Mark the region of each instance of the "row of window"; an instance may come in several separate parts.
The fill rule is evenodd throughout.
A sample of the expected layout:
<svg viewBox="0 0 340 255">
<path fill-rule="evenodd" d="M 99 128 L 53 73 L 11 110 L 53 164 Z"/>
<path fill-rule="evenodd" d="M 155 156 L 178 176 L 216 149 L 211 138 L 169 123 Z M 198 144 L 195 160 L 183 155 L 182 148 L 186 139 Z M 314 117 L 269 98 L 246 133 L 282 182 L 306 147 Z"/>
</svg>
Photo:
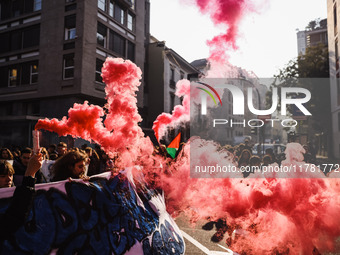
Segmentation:
<svg viewBox="0 0 340 255">
<path fill-rule="evenodd" d="M 38 82 L 38 78 L 39 68 L 38 61 L 34 61 L 32 62 L 28 62 L 10 66 L 0 68 L 0 87 L 14 87 L 22 85 L 36 84 Z M 74 54 L 63 55 L 63 80 L 69 79 L 74 77 Z"/>
<path fill-rule="evenodd" d="M 40 25 L 35 25 L 29 27 L 0 34 L 0 39 L 1 45 L 0 50 L 0 54 L 3 53 L 19 50 L 37 46 L 39 46 L 40 36 Z M 70 40 L 76 38 L 76 15 L 65 16 L 65 34 L 64 36 L 65 40 Z"/>
<path fill-rule="evenodd" d="M 130 31 L 134 31 L 135 16 L 131 13 L 115 0 L 98 0 L 98 8 L 105 12 L 106 12 L 119 23 L 122 25 L 127 27 Z M 134 9 L 134 1 L 131 2 L 132 7 L 130 8 Z"/>
<path fill-rule="evenodd" d="M 40 36 L 40 25 L 34 25 L 36 26 L 31 26 L 26 28 L 0 34 L 0 39 L 1 45 L 0 50 L 0 54 L 2 53 L 14 51 L 28 48 L 36 46 L 39 46 Z"/>
<path fill-rule="evenodd" d="M 33 61 L 35 62 L 28 62 L 16 65 L 4 67 L 0 68 L 0 86 L 3 87 L 17 87 L 15 86 L 34 84 L 38 82 L 38 74 L 39 70 L 37 61 Z"/>
<path fill-rule="evenodd" d="M 98 21 L 97 32 L 97 43 L 102 46 L 102 47 L 107 48 L 122 57 L 129 59 L 134 62 L 135 60 L 135 44 L 131 42 L 122 36 L 112 30 L 107 28 L 106 26 L 99 22 Z"/>
<path fill-rule="evenodd" d="M 32 115 L 39 116 L 40 114 L 40 100 L 29 100 L 31 101 L 21 102 L 10 102 L 0 103 L 0 115 L 6 115 L 10 116 L 19 115 Z"/>
<path fill-rule="evenodd" d="M 14 87 L 22 85 L 36 84 L 38 81 L 39 68 L 38 61 L 34 61 L 32 62 L 28 62 L 10 66 L 0 68 L 0 87 Z M 74 54 L 68 54 L 63 56 L 63 80 L 71 79 L 74 78 L 74 71 L 75 67 L 74 60 Z M 102 83 L 101 73 L 101 69 L 104 63 L 105 62 L 99 59 L 96 59 L 96 67 L 95 80 Z"/>
<path fill-rule="evenodd" d="M 70 79 L 74 77 L 74 54 L 67 54 L 69 55 L 64 55 L 63 60 L 63 79 L 65 80 Z M 103 83 L 101 75 L 102 74 L 101 70 L 104 63 L 104 61 L 99 59 L 96 59 L 96 66 L 95 77 L 95 81 L 102 83 Z"/>
<path fill-rule="evenodd" d="M 18 17 L 24 14 L 30 13 L 32 12 L 41 10 L 42 0 L 1 0 L 0 3 L 0 19 L 1 21 L 12 18 Z"/>
<path fill-rule="evenodd" d="M 169 84 L 171 88 L 175 89 L 176 87 L 175 75 L 175 71 L 174 67 L 170 67 L 170 79 Z M 184 79 L 185 77 L 185 75 L 183 71 L 180 71 L 180 80 Z"/>
</svg>

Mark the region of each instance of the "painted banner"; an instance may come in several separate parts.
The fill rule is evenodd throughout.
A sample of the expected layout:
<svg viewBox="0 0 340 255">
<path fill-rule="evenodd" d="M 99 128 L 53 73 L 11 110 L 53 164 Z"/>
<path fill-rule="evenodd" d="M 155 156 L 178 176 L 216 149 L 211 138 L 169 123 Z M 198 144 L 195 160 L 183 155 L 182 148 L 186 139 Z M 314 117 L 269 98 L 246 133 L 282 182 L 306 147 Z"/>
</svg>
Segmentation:
<svg viewBox="0 0 340 255">
<path fill-rule="evenodd" d="M 89 183 L 79 180 L 66 181 L 36 185 L 37 192 L 32 208 L 24 225 L 16 232 L 14 237 L 4 241 L 1 248 L 1 254 L 112 254 L 172 254 L 177 255 L 184 254 L 185 246 L 182 235 L 178 227 L 166 210 L 164 198 L 160 192 L 147 187 L 143 181 L 133 179 L 130 170 L 127 169 L 110 179 L 110 173 L 106 173 L 92 177 Z M 4 213 L 10 202 L 8 198 L 12 196 L 15 188 L 1 189 L 0 198 L 0 213 Z"/>
</svg>

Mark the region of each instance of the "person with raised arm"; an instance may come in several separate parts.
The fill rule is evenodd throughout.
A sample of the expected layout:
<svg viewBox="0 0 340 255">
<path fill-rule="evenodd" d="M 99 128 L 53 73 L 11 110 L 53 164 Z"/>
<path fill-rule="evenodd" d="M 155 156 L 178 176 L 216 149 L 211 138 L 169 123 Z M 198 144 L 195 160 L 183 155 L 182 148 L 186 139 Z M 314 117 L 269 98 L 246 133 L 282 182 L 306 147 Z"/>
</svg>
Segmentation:
<svg viewBox="0 0 340 255">
<path fill-rule="evenodd" d="M 12 235 L 23 225 L 32 205 L 33 198 L 35 193 L 35 184 L 36 180 L 35 176 L 41 167 L 42 163 L 42 155 L 39 153 L 32 156 L 29 160 L 27 166 L 21 185 L 17 186 L 11 199 L 8 209 L 4 213 L 0 214 L 0 238 L 1 242 L 8 238 Z M 14 172 L 12 166 L 5 161 L 0 161 L 0 169 L 10 167 L 9 172 Z"/>
</svg>

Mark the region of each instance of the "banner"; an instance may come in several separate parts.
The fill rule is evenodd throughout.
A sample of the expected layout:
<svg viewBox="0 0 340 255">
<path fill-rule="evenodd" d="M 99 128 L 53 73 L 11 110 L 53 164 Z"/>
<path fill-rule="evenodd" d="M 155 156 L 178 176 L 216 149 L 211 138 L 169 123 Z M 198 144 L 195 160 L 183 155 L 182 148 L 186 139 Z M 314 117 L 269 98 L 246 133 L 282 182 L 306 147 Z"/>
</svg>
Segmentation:
<svg viewBox="0 0 340 255">
<path fill-rule="evenodd" d="M 135 183 L 129 169 L 110 179 L 110 172 L 95 176 L 88 183 L 81 180 L 67 181 L 36 185 L 37 193 L 32 208 L 24 225 L 15 233 L 14 237 L 4 241 L 1 248 L 2 254 L 26 253 L 33 254 L 80 254 L 84 252 L 94 254 L 184 254 L 185 245 L 179 229 L 171 217 L 166 211 L 164 197 L 158 191 L 150 189 L 141 181 Z M 15 188 L 1 189 L 0 200 L 0 213 L 4 213 L 8 206 Z"/>
</svg>

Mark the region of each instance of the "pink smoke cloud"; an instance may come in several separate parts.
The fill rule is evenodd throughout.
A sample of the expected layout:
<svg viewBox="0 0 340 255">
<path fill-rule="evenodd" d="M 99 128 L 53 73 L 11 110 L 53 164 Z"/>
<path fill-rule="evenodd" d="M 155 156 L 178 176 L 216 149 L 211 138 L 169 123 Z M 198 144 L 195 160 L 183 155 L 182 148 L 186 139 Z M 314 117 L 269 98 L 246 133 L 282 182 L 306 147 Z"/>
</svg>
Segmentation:
<svg viewBox="0 0 340 255">
<path fill-rule="evenodd" d="M 177 82 L 176 87 L 176 96 L 183 97 L 182 105 L 176 105 L 171 113 L 173 114 L 165 113 L 160 114 L 154 122 L 152 128 L 158 141 L 164 136 L 168 127 L 174 127 L 182 123 L 188 122 L 190 119 L 190 81 L 184 79 Z"/>
<path fill-rule="evenodd" d="M 209 59 L 214 61 L 221 62 L 225 62 L 227 58 L 226 51 L 229 50 L 233 50 L 237 49 L 237 38 L 239 34 L 239 24 L 243 16 L 252 9 L 249 1 L 245 0 L 195 0 L 196 5 L 197 5 L 201 12 L 209 14 L 211 19 L 215 25 L 222 25 L 226 28 L 226 32 L 216 36 L 212 39 L 208 41 L 208 45 L 210 48 L 210 55 Z"/>
<path fill-rule="evenodd" d="M 112 157 L 115 153 L 119 153 L 121 158 L 121 165 L 128 166 L 144 151 L 151 154 L 153 150 L 152 142 L 147 138 L 144 138 L 144 134 L 142 130 L 137 124 L 142 120 L 137 110 L 136 102 L 136 92 L 140 84 L 141 74 L 141 70 L 131 61 L 118 58 L 107 58 L 102 69 L 102 74 L 103 80 L 106 84 L 105 88 L 107 103 L 106 107 L 107 115 L 101 107 L 93 105 L 89 105 L 87 101 L 82 104 L 75 104 L 68 112 L 68 118 L 63 116 L 62 120 L 52 119 L 39 120 L 34 129 L 44 129 L 58 133 L 61 136 L 70 135 L 98 143 Z M 107 117 L 106 118 L 103 125 L 103 116 Z"/>
<path fill-rule="evenodd" d="M 185 147 L 175 162 L 170 165 L 172 175 L 161 175 L 161 185 L 167 195 L 168 203 L 168 210 L 176 215 L 183 211 L 193 220 L 205 219 L 209 217 L 214 219 L 226 218 L 230 229 L 242 229 L 244 234 L 234 239 L 231 243 L 231 249 L 239 253 L 254 254 L 275 254 L 289 251 L 289 254 L 311 254 L 315 247 L 321 252 L 334 250 L 335 240 L 340 234 L 338 211 L 340 210 L 339 189 L 332 179 L 322 178 L 253 178 L 243 179 L 236 175 L 232 178 L 190 178 L 190 163 L 196 165 L 197 161 L 206 162 L 211 165 L 218 164 L 233 164 L 228 153 L 212 142 L 194 138 Z M 290 163 L 295 164 L 303 163 L 298 152 Z M 299 150 L 297 145 L 287 146 L 294 152 Z M 190 154 L 192 147 L 199 149 Z"/>
</svg>

